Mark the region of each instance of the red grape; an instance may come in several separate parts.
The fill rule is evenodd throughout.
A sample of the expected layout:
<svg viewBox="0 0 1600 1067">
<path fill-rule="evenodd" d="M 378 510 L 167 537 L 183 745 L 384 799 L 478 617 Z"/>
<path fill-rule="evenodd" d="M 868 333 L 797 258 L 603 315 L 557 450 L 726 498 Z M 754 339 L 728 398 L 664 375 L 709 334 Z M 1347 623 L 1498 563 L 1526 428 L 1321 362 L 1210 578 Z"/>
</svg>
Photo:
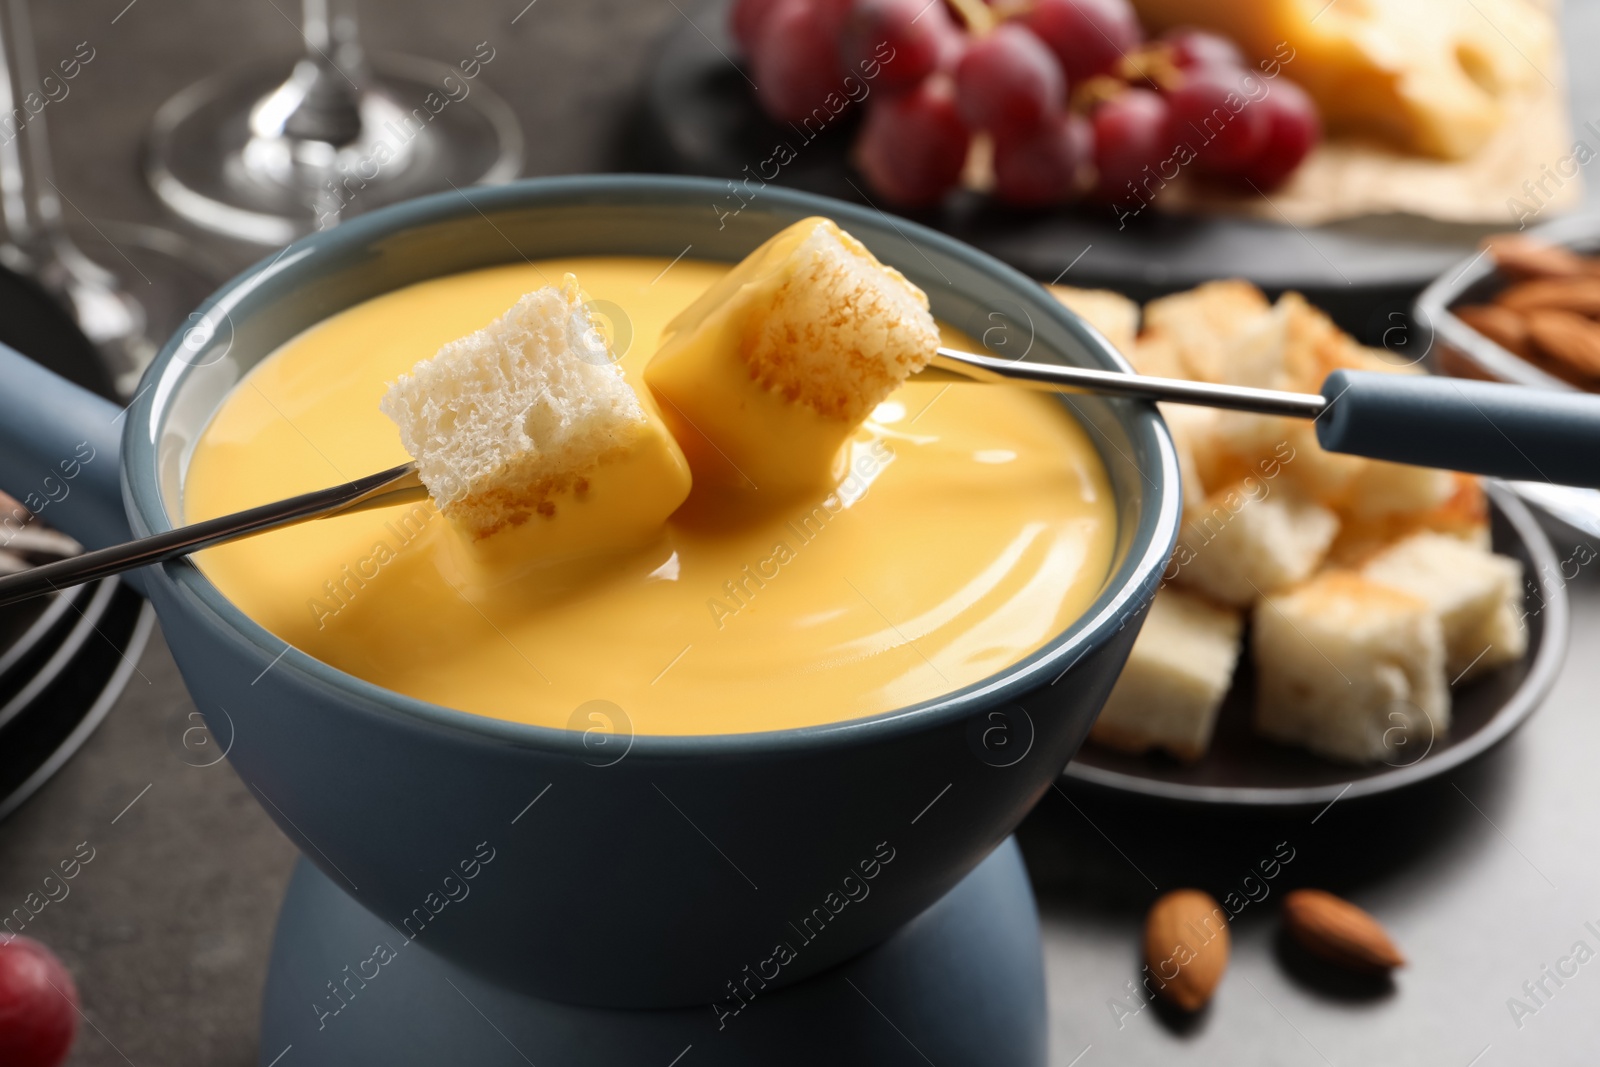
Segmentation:
<svg viewBox="0 0 1600 1067">
<path fill-rule="evenodd" d="M 755 49 L 761 26 L 777 4 L 777 0 L 735 0 L 730 12 L 729 21 L 730 30 L 734 38 L 747 56 Z"/>
<path fill-rule="evenodd" d="M 1269 118 L 1259 100 L 1252 101 L 1246 92 L 1246 79 L 1255 77 L 1243 72 L 1206 70 L 1189 73 L 1180 87 L 1168 94 L 1169 115 L 1168 140 L 1172 145 L 1185 144 L 1193 151 L 1196 165 L 1203 171 L 1221 175 L 1236 174 L 1257 157 L 1266 141 Z M 1258 89 L 1263 82 L 1256 77 L 1254 83 Z"/>
<path fill-rule="evenodd" d="M 1230 39 L 1202 30 L 1187 27 L 1174 29 L 1162 37 L 1162 41 L 1170 47 L 1174 64 L 1182 70 L 1227 69 L 1242 69 L 1246 64 L 1245 56 Z"/>
<path fill-rule="evenodd" d="M 1069 84 L 1075 86 L 1089 77 L 1113 71 L 1125 54 L 1139 45 L 1143 37 L 1138 20 L 1128 0 L 1038 0 L 1019 19 L 1048 45 L 1060 62 Z"/>
<path fill-rule="evenodd" d="M 940 21 L 940 52 L 937 69 L 952 74 L 972 42 L 971 36 L 952 19 L 948 17 Z"/>
<path fill-rule="evenodd" d="M 847 74 L 861 75 L 877 66 L 874 86 L 888 92 L 898 92 L 912 87 L 936 70 L 944 50 L 947 32 L 955 28 L 941 0 L 858 0 L 845 18 L 839 44 L 839 60 Z"/>
<path fill-rule="evenodd" d="M 1137 193 L 1129 188 L 1130 182 L 1136 186 L 1147 167 L 1158 174 L 1160 166 L 1172 153 L 1173 142 L 1168 139 L 1168 104 L 1157 92 L 1131 87 L 1096 107 L 1092 115 L 1097 173 L 1096 194 L 1103 199 L 1116 201 Z"/>
<path fill-rule="evenodd" d="M 1001 201 L 1018 206 L 1046 206 L 1070 200 L 1083 191 L 1089 180 L 1092 166 L 1094 136 L 1089 121 L 1073 113 L 1060 113 L 1052 116 L 1034 130 L 997 136 L 994 155 L 995 194 Z"/>
<path fill-rule="evenodd" d="M 1299 166 L 1321 137 L 1320 118 L 1312 99 L 1297 85 L 1280 76 L 1271 82 L 1268 95 L 1250 107 L 1262 109 L 1266 114 L 1268 127 L 1265 143 L 1257 155 L 1241 172 L 1263 192 L 1282 184 Z"/>
<path fill-rule="evenodd" d="M 845 101 L 844 73 L 839 69 L 837 39 L 839 24 L 831 0 L 779 0 L 763 20 L 749 56 L 757 100 L 769 116 L 780 122 L 798 122 L 824 106 L 829 94 L 837 94 L 839 101 Z"/>
<path fill-rule="evenodd" d="M 968 127 L 999 133 L 1019 133 L 1033 128 L 1062 106 L 1065 96 L 1065 83 L 1059 63 L 1037 36 L 1019 24 L 1007 22 L 969 46 L 955 69 L 958 106 Z"/>
<path fill-rule="evenodd" d="M 953 87 L 947 76 L 935 75 L 903 95 L 872 98 L 856 147 L 856 162 L 873 188 L 895 204 L 905 207 L 925 207 L 936 203 L 958 183 L 971 139 L 957 111 Z"/>
<path fill-rule="evenodd" d="M 54 1067 L 64 1061 L 73 1042 L 77 1021 L 78 993 L 70 975 L 58 958 L 45 946 L 27 937 L 14 937 L 0 944 L 0 1063 L 12 1067 Z"/>
</svg>

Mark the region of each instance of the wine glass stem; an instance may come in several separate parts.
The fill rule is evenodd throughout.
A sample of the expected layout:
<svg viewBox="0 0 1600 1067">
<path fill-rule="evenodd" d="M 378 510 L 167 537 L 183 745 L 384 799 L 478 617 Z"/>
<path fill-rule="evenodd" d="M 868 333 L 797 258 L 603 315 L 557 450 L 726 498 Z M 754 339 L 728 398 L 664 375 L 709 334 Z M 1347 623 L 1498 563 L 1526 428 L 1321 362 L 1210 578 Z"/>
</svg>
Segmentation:
<svg viewBox="0 0 1600 1067">
<path fill-rule="evenodd" d="M 302 30 L 307 46 L 308 57 L 321 65 L 330 65 L 360 85 L 365 70 L 364 54 L 359 37 L 355 0 L 303 0 Z"/>
<path fill-rule="evenodd" d="M 27 0 L 0 0 L 0 111 L 0 213 L 5 221 L 6 239 L 0 253 L 11 268 L 38 274 L 55 255 L 58 244 L 65 240 L 60 204 L 54 185 L 44 111 L 48 101 L 39 78 L 28 17 Z"/>
<path fill-rule="evenodd" d="M 54 182 L 45 111 L 52 101 L 65 98 L 64 88 L 77 57 L 41 74 L 36 58 L 27 0 L 0 0 L 0 157 L 0 212 L 6 231 L 0 243 L 0 264 L 19 274 L 29 276 L 65 305 L 87 338 L 101 350 L 119 390 L 127 390 L 155 350 L 145 332 L 147 321 L 144 307 L 113 273 L 84 254 L 70 236 L 60 207 L 63 199 Z M 149 280 L 128 261 L 130 267 L 148 286 Z"/>
</svg>

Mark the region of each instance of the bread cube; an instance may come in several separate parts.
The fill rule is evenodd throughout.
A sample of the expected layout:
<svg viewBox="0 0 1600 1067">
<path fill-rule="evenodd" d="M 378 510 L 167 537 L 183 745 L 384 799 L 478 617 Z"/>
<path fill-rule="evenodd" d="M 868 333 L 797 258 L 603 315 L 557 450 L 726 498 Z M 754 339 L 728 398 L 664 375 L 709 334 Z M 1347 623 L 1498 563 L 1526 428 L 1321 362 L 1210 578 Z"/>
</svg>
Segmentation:
<svg viewBox="0 0 1600 1067">
<path fill-rule="evenodd" d="M 687 454 L 698 481 L 773 493 L 828 484 L 843 474 L 843 446 L 859 424 L 910 375 L 928 365 L 941 341 L 925 293 L 829 220 L 815 216 L 793 224 L 766 242 L 667 325 L 661 346 L 645 369 L 644 379 L 661 402 L 662 414 Z"/>
<path fill-rule="evenodd" d="M 467 538 L 476 542 L 517 529 L 518 553 L 554 556 L 624 547 L 658 536 L 664 521 L 688 496 L 691 476 L 683 455 L 657 416 L 646 408 L 613 361 L 609 340 L 589 311 L 575 277 L 568 274 L 561 284 L 526 294 L 500 318 L 471 335 L 449 343 L 390 386 L 379 406 L 397 425 L 401 439 L 438 507 Z"/>
<path fill-rule="evenodd" d="M 1444 637 L 1439 617 L 1423 599 L 1346 571 L 1329 571 L 1292 590 L 1262 599 L 1252 614 L 1252 646 L 1258 684 L 1254 726 L 1264 737 L 1305 747 L 1331 759 L 1353 762 L 1414 760 L 1450 728 L 1450 700 L 1445 670 Z"/>
<path fill-rule="evenodd" d="M 1289 319 L 1281 307 L 1275 306 L 1264 313 L 1243 320 L 1235 334 L 1221 338 L 1221 363 L 1216 372 L 1221 381 L 1228 384 L 1271 389 L 1281 389 L 1287 386 L 1286 359 L 1289 339 Z"/>
<path fill-rule="evenodd" d="M 1183 761 L 1193 762 L 1204 756 L 1214 730 L 1218 710 L 1231 682 L 1241 648 L 1241 613 L 1218 607 L 1195 595 L 1167 586 L 1158 591 L 1126 664 L 1090 735 L 1095 742 L 1133 754 L 1160 747 Z"/>
<path fill-rule="evenodd" d="M 1349 485 L 1343 511 L 1357 521 L 1392 514 L 1428 511 L 1440 507 L 1450 500 L 1456 490 L 1456 482 L 1452 472 L 1374 460 L 1370 460 L 1361 466 L 1358 475 Z"/>
<path fill-rule="evenodd" d="M 1107 290 L 1089 290 L 1051 284 L 1048 289 L 1061 303 L 1077 314 L 1107 338 L 1124 356 L 1132 352 L 1138 332 L 1141 314 L 1139 305 L 1122 294 Z"/>
<path fill-rule="evenodd" d="M 1317 440 L 1314 424 L 1308 420 L 1292 419 L 1278 419 L 1276 428 L 1278 432 L 1272 446 L 1276 455 L 1281 459 L 1284 482 L 1302 496 L 1338 512 L 1349 496 L 1353 484 L 1370 461 L 1360 457 L 1325 451 Z M 1232 426 L 1224 424 L 1225 431 L 1232 431 Z"/>
<path fill-rule="evenodd" d="M 1307 578 L 1318 568 L 1339 527 L 1336 515 L 1325 507 L 1281 491 L 1265 478 L 1249 478 L 1208 496 L 1201 515 L 1185 524 L 1174 559 L 1176 580 L 1222 604 L 1245 608 L 1258 598 L 1286 588 Z"/>
<path fill-rule="evenodd" d="M 1163 403 L 1158 405 L 1172 435 L 1179 464 L 1185 522 L 1204 514 L 1203 504 L 1207 495 L 1196 455 L 1209 448 L 1211 429 L 1218 411 L 1214 409 L 1185 405 Z"/>
<path fill-rule="evenodd" d="M 1518 561 L 1486 551 L 1448 535 L 1422 531 L 1384 549 L 1360 568 L 1363 577 L 1410 594 L 1426 602 L 1440 618 L 1446 653 L 1446 670 L 1452 680 L 1470 667 L 1476 672 L 1521 656 L 1526 647 L 1526 635 L 1519 624 L 1506 633 L 1506 612 L 1518 623 L 1513 605 L 1521 601 L 1522 568 Z"/>
<path fill-rule="evenodd" d="M 1227 349 L 1230 343 L 1269 312 L 1270 304 L 1258 288 L 1242 280 L 1220 280 L 1206 283 L 1194 289 L 1160 298 L 1147 304 L 1144 310 L 1144 321 L 1147 332 L 1165 335 L 1177 347 L 1186 370 L 1185 377 L 1212 382 L 1226 382 Z"/>
<path fill-rule="evenodd" d="M 1364 516 L 1352 514 L 1347 508 L 1342 515 L 1340 532 L 1329 554 L 1329 562 L 1342 567 L 1358 568 L 1386 547 L 1420 531 L 1436 531 L 1486 550 L 1490 547 L 1487 501 L 1477 477 L 1454 472 L 1451 476 L 1452 491 L 1450 497 L 1441 504 L 1423 509 Z"/>
<path fill-rule="evenodd" d="M 1169 335 L 1158 331 L 1145 331 L 1136 338 L 1132 348 L 1125 353 L 1138 373 L 1156 377 L 1183 379 L 1189 377 L 1178 342 Z"/>
<path fill-rule="evenodd" d="M 1514 601 L 1503 602 L 1488 619 L 1475 637 L 1466 642 L 1466 647 L 1476 646 L 1483 650 L 1480 657 L 1451 676 L 1452 684 L 1474 678 L 1496 667 L 1521 659 L 1527 650 L 1529 636 L 1520 595 Z"/>
</svg>

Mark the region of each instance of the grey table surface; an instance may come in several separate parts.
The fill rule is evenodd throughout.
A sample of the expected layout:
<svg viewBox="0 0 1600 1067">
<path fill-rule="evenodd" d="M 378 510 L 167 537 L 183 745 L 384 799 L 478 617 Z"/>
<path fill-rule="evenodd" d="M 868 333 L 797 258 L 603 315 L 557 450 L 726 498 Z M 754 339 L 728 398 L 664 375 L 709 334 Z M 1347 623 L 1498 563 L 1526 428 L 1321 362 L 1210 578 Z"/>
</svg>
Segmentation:
<svg viewBox="0 0 1600 1067">
<path fill-rule="evenodd" d="M 1148 806 L 1077 788 L 1049 794 L 1022 830 L 1043 917 L 1051 1022 L 1051 1064 L 1434 1064 L 1593 1063 L 1600 1045 L 1600 962 L 1556 983 L 1544 975 L 1582 943 L 1599 951 L 1600 877 L 1600 714 L 1600 572 L 1592 563 L 1570 583 L 1574 620 L 1570 660 L 1544 708 L 1499 751 L 1450 780 L 1377 803 L 1338 803 L 1319 817 L 1245 818 Z M 128 690 L 80 755 L 0 829 L 0 904 L 7 908 L 37 888 L 47 870 L 87 841 L 95 852 L 66 899 L 47 907 L 28 928 L 66 958 L 82 989 L 86 1019 L 71 1064 L 253 1065 L 267 945 L 295 853 L 225 764 L 197 769 L 180 742 L 193 708 L 159 635 L 146 648 Z M 138 148 L 150 116 L 161 101 L 201 77 L 247 62 L 294 55 L 299 42 L 291 0 L 55 0 L 34 0 L 37 47 L 45 63 L 88 40 L 97 57 L 48 114 L 67 211 L 81 220 L 171 223 L 137 177 Z M 667 0 L 388 0 L 363 7 L 369 46 L 451 57 L 487 40 L 503 54 L 485 76 L 516 108 L 528 138 L 527 175 L 613 169 L 629 138 L 631 115 L 654 40 L 699 6 Z M 1159 890 L 1197 884 L 1219 893 L 1243 886 L 1261 859 L 1293 849 L 1293 856 L 1234 923 L 1234 959 L 1213 1005 L 1186 1021 L 1133 995 L 1143 911 Z M 1276 906 L 1286 888 L 1307 883 L 1347 894 L 1382 918 L 1411 960 L 1391 984 L 1350 983 L 1320 971 L 1283 944 Z M 1571 54 L 1600 38 L 1600 3 L 1569 4 L 1564 33 Z M 1574 99 L 1600 101 L 1600 65 L 1572 63 Z M 235 266 L 255 258 L 251 248 L 215 246 Z M 1534 1009 L 1513 1017 L 1511 997 Z"/>
</svg>

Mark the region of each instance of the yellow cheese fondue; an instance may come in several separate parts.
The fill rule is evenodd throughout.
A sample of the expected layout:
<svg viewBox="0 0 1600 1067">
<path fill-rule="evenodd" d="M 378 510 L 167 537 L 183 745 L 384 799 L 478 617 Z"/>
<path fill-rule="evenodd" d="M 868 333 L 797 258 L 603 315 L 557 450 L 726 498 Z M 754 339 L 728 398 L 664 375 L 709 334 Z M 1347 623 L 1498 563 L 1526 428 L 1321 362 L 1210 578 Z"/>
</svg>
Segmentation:
<svg viewBox="0 0 1600 1067">
<path fill-rule="evenodd" d="M 1107 576 L 1116 530 L 1109 479 L 1084 431 L 1053 398 L 998 386 L 910 382 L 897 391 L 848 442 L 849 469 L 839 487 L 752 508 L 750 492 L 698 485 L 655 543 L 625 553 L 515 570 L 507 581 L 463 565 L 457 533 L 429 501 L 317 521 L 205 551 L 196 558 L 203 572 L 240 609 L 285 642 L 345 672 L 403 694 L 485 716 L 555 727 L 631 729 L 647 736 L 751 732 L 836 722 L 885 712 L 966 687 L 1020 660 L 1070 624 L 1096 596 Z M 488 269 L 424 282 L 353 307 L 302 333 L 261 363 L 227 397 L 196 447 L 184 483 L 184 520 L 193 522 L 372 473 L 407 461 L 394 427 L 377 408 L 386 385 L 443 345 L 485 325 L 527 292 L 575 273 L 596 307 L 608 313 L 624 373 L 647 405 L 652 400 L 641 376 L 666 323 L 727 272 L 725 264 L 585 257 Z"/>
</svg>

